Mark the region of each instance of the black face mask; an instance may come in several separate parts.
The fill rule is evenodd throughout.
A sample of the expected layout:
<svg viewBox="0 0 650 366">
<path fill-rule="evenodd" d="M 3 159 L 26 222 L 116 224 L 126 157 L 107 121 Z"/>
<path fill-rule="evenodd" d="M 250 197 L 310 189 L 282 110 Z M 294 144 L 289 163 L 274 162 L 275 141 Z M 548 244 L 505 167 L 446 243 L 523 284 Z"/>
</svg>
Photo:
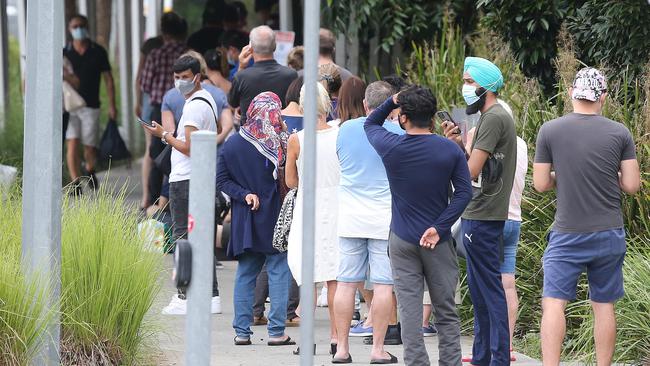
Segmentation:
<svg viewBox="0 0 650 366">
<path fill-rule="evenodd" d="M 470 105 L 469 104 L 466 108 L 466 114 L 468 115 L 472 115 L 477 113 L 485 106 L 486 100 L 486 96 L 487 94 L 485 89 L 481 87 L 480 87 L 475 90 L 476 95 L 480 97 L 479 101 Z"/>
<path fill-rule="evenodd" d="M 401 129 L 406 130 L 404 126 L 405 124 L 405 123 L 403 124 L 401 120 L 402 114 L 400 114 L 402 113 L 398 114 L 398 123 Z"/>
</svg>

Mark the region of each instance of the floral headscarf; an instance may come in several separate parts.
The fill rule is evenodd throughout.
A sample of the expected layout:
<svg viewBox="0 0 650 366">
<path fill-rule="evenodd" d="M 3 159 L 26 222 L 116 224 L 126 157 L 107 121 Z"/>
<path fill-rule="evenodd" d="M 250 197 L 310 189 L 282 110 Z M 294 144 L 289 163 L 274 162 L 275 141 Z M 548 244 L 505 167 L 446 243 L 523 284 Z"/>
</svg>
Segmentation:
<svg viewBox="0 0 650 366">
<path fill-rule="evenodd" d="M 288 135 L 283 129 L 281 114 L 282 105 L 278 96 L 272 92 L 262 92 L 253 99 L 248 108 L 246 124 L 240 128 L 240 135 L 254 146 L 259 152 L 273 163 L 275 167 L 273 174 L 276 180 L 278 176 L 278 168 L 285 164 Z"/>
</svg>

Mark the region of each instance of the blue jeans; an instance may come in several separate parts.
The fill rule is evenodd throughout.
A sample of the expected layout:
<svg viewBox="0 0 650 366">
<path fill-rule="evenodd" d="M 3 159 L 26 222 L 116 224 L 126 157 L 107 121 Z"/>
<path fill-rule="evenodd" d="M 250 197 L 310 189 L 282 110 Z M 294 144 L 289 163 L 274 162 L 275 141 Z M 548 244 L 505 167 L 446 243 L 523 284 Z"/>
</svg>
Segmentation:
<svg viewBox="0 0 650 366">
<path fill-rule="evenodd" d="M 268 333 L 270 337 L 280 337 L 284 335 L 288 299 L 289 283 L 289 269 L 287 261 L 287 253 L 269 254 L 246 252 L 238 257 L 238 266 L 236 274 L 234 292 L 234 312 L 233 327 L 238 337 L 243 338 L 249 338 L 253 333 L 250 328 L 253 320 L 254 291 L 257 277 L 265 263 L 269 280 L 269 293 L 271 304 L 268 319 Z"/>
<path fill-rule="evenodd" d="M 505 366 L 510 365 L 509 343 L 509 331 L 507 305 L 501 278 L 499 252 L 504 229 L 504 221 L 483 221 L 462 219 L 463 243 L 467 253 L 467 277 L 469 292 L 474 308 L 474 336 L 472 364 L 480 366 Z"/>
<path fill-rule="evenodd" d="M 507 220 L 504 227 L 503 234 L 503 260 L 500 267 L 500 272 L 503 274 L 515 274 L 516 270 L 516 259 L 517 249 L 520 238 L 521 221 Z"/>
</svg>

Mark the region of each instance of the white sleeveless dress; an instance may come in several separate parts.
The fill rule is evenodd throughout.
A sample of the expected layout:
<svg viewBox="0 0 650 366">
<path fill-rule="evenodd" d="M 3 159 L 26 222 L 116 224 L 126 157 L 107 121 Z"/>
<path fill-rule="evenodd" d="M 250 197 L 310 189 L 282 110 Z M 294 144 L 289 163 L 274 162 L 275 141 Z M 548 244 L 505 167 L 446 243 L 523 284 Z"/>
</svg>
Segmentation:
<svg viewBox="0 0 650 366">
<path fill-rule="evenodd" d="M 323 130 L 317 130 L 316 185 L 315 236 L 314 283 L 335 280 L 338 274 L 339 260 L 339 249 L 337 231 L 338 205 L 338 192 L 340 169 L 336 149 L 336 144 L 338 133 L 338 126 Z M 297 163 L 299 181 L 296 204 L 288 241 L 288 263 L 291 271 L 298 285 L 302 285 L 302 231 L 304 194 L 302 183 L 304 156 L 304 130 L 297 133 L 301 148 Z"/>
</svg>

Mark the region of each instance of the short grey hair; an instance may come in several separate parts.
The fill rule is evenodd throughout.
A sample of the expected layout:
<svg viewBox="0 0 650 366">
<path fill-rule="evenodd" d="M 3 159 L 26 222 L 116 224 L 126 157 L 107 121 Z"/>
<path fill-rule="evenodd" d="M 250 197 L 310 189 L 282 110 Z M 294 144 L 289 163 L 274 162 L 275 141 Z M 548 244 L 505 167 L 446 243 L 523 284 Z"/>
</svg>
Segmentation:
<svg viewBox="0 0 650 366">
<path fill-rule="evenodd" d="M 276 48 L 275 33 L 271 28 L 265 25 L 261 25 L 252 29 L 249 36 L 250 38 L 250 43 L 252 48 L 255 53 L 263 55 L 268 55 L 273 54 Z"/>
<path fill-rule="evenodd" d="M 375 81 L 367 86 L 365 93 L 365 101 L 368 109 L 371 110 L 375 109 L 381 105 L 386 100 L 393 95 L 393 90 L 392 86 L 388 83 L 384 81 Z"/>
</svg>

